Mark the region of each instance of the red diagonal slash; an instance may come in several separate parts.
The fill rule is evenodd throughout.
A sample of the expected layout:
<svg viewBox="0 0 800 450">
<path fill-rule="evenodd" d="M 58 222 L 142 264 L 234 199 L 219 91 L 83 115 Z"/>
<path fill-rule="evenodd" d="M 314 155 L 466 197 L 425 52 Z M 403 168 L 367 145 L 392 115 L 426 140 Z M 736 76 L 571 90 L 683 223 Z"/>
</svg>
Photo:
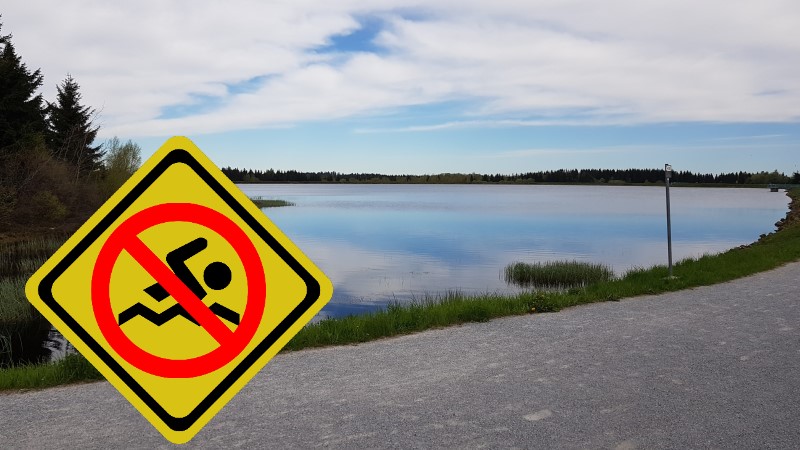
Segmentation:
<svg viewBox="0 0 800 450">
<path fill-rule="evenodd" d="M 234 333 L 187 287 L 151 249 L 146 246 L 138 236 L 132 236 L 126 244 L 125 249 L 195 320 L 222 346 Z"/>
<path fill-rule="evenodd" d="M 109 235 L 97 257 L 91 280 L 92 302 L 97 324 L 105 339 L 118 355 L 137 368 L 153 375 L 170 378 L 190 378 L 205 375 L 227 364 L 239 355 L 250 342 L 261 324 L 265 308 L 266 292 L 264 268 L 257 249 L 245 231 L 223 214 L 207 207 L 188 203 L 164 203 L 141 210 L 125 220 Z M 140 233 L 166 223 L 174 222 L 192 223 L 204 227 L 225 239 L 235 251 L 243 266 L 247 287 L 246 305 L 239 325 L 232 331 L 214 314 L 202 302 L 139 237 Z M 119 325 L 111 304 L 110 291 L 112 273 L 122 252 L 126 252 L 164 288 L 219 345 L 208 353 L 188 359 L 172 359 L 158 356 L 142 349 L 123 332 Z M 167 331 L 164 337 L 182 342 L 182 336 L 171 336 Z"/>
</svg>

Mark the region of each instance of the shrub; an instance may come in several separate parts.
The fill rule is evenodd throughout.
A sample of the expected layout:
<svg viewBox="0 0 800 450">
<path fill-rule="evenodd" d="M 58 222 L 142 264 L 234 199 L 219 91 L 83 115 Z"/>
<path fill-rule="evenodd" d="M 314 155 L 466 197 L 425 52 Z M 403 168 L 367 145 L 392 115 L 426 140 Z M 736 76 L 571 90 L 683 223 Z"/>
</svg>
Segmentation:
<svg viewBox="0 0 800 450">
<path fill-rule="evenodd" d="M 63 220 L 67 215 L 67 208 L 51 191 L 40 191 L 31 198 L 31 204 L 30 209 L 34 217 L 47 222 L 55 222 Z"/>
</svg>

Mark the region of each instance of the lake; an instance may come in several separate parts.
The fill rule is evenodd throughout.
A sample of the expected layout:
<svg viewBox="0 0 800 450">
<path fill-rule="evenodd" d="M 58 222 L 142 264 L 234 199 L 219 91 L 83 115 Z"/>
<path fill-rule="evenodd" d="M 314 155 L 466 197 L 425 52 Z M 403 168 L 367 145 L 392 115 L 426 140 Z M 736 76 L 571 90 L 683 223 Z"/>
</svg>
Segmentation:
<svg viewBox="0 0 800 450">
<path fill-rule="evenodd" d="M 355 314 L 383 307 L 391 302 L 403 302 L 452 291 L 477 294 L 489 292 L 514 293 L 520 290 L 503 282 L 502 269 L 514 261 L 534 262 L 573 260 L 608 264 L 618 275 L 634 267 L 667 263 L 665 187 L 613 186 L 458 185 L 239 184 L 247 196 L 289 200 L 297 206 L 263 209 L 264 213 L 305 252 L 332 280 L 335 294 L 318 318 Z M 727 250 L 757 240 L 760 234 L 775 231 L 774 223 L 785 215 L 790 199 L 783 193 L 772 193 L 767 189 L 702 188 L 672 188 L 671 193 L 673 249 L 674 260 Z"/>
</svg>

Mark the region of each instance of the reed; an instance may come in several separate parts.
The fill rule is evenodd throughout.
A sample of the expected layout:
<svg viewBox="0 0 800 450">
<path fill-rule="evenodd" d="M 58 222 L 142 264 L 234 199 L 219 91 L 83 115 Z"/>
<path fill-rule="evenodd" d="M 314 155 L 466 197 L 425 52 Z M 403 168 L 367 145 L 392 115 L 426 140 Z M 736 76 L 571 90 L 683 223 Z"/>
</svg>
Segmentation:
<svg viewBox="0 0 800 450">
<path fill-rule="evenodd" d="M 0 332 L 3 323 L 17 322 L 26 320 L 30 320 L 39 314 L 28 301 L 24 290 L 27 277 L 17 276 L 12 277 L 0 278 Z"/>
<path fill-rule="evenodd" d="M 39 237 L 0 246 L 0 323 L 32 319 L 38 317 L 38 313 L 27 300 L 24 290 L 27 279 L 66 241 L 66 236 L 59 235 L 53 236 Z"/>
<path fill-rule="evenodd" d="M 51 236 L 42 236 L 26 240 L 0 245 L 0 367 L 41 361 L 49 355 L 49 351 L 45 346 L 49 337 L 50 324 L 44 318 L 28 301 L 25 292 L 25 285 L 30 275 L 34 272 L 59 248 L 66 239 L 65 235 L 56 234 Z"/>
<path fill-rule="evenodd" d="M 12 243 L 0 245 L 0 278 L 7 277 L 31 275 L 36 270 L 63 244 L 67 237 L 66 235 L 57 234 L 53 236 L 48 236 L 38 237 Z"/>
<path fill-rule="evenodd" d="M 608 281 L 614 278 L 614 271 L 606 265 L 575 261 L 554 261 L 552 262 L 539 262 L 533 263 L 515 262 L 505 267 L 504 272 L 504 278 L 507 283 L 523 287 L 546 288 L 562 288 L 580 286 L 586 286 L 597 282 Z"/>
<path fill-rule="evenodd" d="M 279 207 L 290 206 L 295 206 L 295 203 L 288 201 L 277 199 L 265 199 L 261 197 L 253 197 L 251 199 L 255 205 L 261 208 Z"/>
</svg>

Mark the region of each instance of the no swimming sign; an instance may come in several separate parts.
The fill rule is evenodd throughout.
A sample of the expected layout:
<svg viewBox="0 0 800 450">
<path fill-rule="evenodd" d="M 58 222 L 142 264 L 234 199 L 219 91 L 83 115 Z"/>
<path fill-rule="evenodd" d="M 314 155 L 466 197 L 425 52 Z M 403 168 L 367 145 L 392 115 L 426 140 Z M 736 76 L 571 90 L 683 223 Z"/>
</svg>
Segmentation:
<svg viewBox="0 0 800 450">
<path fill-rule="evenodd" d="M 31 302 L 167 439 L 177 444 L 189 441 L 330 299 L 334 290 L 329 280 L 188 138 L 176 137 L 167 141 L 29 280 L 25 290 Z"/>
</svg>

